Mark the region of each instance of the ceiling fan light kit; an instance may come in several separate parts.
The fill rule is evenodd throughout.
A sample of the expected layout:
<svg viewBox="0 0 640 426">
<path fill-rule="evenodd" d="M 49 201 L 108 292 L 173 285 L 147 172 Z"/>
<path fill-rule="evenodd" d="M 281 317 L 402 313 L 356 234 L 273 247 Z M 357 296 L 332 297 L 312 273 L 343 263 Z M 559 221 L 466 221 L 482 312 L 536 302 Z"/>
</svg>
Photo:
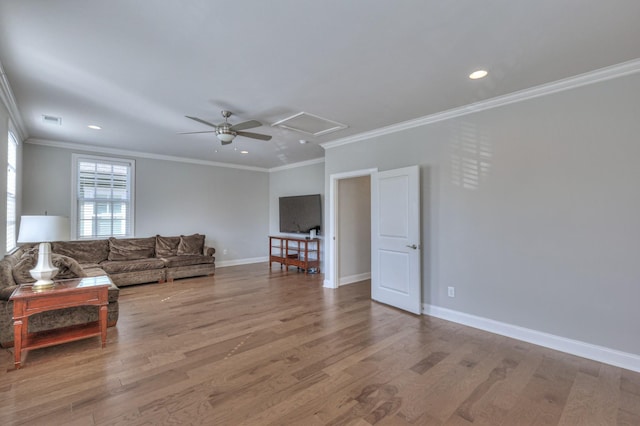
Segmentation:
<svg viewBox="0 0 640 426">
<path fill-rule="evenodd" d="M 262 126 L 262 124 L 255 120 L 251 120 L 233 125 L 228 122 L 228 118 L 233 114 L 229 111 L 222 109 L 221 114 L 225 120 L 223 124 L 217 125 L 197 117 L 185 116 L 188 118 L 214 128 L 215 130 L 208 131 L 188 132 L 184 132 L 180 134 L 211 133 L 215 133 L 217 138 L 221 141 L 222 145 L 230 144 L 236 136 L 242 136 L 255 139 L 269 141 L 273 136 L 249 132 L 244 132 L 243 130 Z"/>
<path fill-rule="evenodd" d="M 216 131 L 216 135 L 219 140 L 224 144 L 226 144 L 231 143 L 236 136 L 236 134 L 232 132 L 231 132 L 227 129 L 220 129 Z"/>
</svg>

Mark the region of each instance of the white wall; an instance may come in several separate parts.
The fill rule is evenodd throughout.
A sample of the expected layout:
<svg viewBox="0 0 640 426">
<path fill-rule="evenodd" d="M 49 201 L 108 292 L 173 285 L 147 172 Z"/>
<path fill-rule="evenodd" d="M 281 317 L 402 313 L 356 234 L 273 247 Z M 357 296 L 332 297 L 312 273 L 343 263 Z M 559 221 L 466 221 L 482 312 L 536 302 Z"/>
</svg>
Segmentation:
<svg viewBox="0 0 640 426">
<path fill-rule="evenodd" d="M 264 239 L 268 232 L 269 185 L 268 173 L 134 157 L 136 161 L 136 182 L 135 235 L 142 237 L 157 235 L 186 235 L 198 232 L 206 235 L 206 245 L 217 248 L 216 258 L 218 262 L 232 261 L 239 262 L 266 256 L 267 246 Z M 26 143 L 24 149 L 23 214 L 41 214 L 46 210 L 51 214 L 69 216 L 71 207 L 71 150 Z M 229 252 L 223 255 L 224 248 Z"/>
<path fill-rule="evenodd" d="M 546 333 L 640 355 L 640 263 L 637 258 L 640 251 L 640 168 L 637 163 L 640 156 L 640 75 L 635 74 L 354 143 L 326 149 L 326 188 L 331 174 L 374 167 L 385 170 L 416 164 L 421 167 L 423 247 L 423 299 L 425 303 Z M 447 286 L 456 286 L 456 298 L 447 298 Z"/>
</svg>

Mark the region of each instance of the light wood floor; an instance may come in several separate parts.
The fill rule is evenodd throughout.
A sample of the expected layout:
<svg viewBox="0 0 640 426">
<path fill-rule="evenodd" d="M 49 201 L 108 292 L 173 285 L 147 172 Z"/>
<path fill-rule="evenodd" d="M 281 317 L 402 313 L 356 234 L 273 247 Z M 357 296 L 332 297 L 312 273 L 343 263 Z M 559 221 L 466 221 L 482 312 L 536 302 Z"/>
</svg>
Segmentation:
<svg viewBox="0 0 640 426">
<path fill-rule="evenodd" d="M 271 273 L 266 264 L 219 268 L 217 276 L 122 288 L 120 298 L 121 316 L 117 327 L 109 330 L 107 347 L 100 350 L 98 338 L 27 352 L 22 370 L 12 370 L 12 351 L 0 350 L 0 424 L 38 425 L 131 425 L 192 424 L 219 425 L 407 425 L 640 425 L 640 374 L 628 371 L 429 317 L 417 317 L 370 301 L 369 282 L 354 284 L 335 290 L 322 289 L 322 276 L 280 271 L 275 265 Z"/>
</svg>

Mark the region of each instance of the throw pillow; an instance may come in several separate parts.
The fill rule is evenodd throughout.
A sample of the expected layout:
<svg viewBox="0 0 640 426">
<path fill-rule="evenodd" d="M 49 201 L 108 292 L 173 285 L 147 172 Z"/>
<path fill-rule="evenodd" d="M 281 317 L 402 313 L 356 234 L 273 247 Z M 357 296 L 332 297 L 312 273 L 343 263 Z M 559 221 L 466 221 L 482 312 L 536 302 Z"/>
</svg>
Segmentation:
<svg viewBox="0 0 640 426">
<path fill-rule="evenodd" d="M 202 255 L 203 253 L 205 236 L 198 234 L 194 234 L 189 236 L 185 236 L 181 235 L 177 253 L 179 255 Z"/>
<path fill-rule="evenodd" d="M 59 268 L 58 273 L 55 278 L 58 279 L 65 279 L 86 277 L 87 274 L 76 260 L 70 257 L 53 253 L 52 256 L 52 261 L 53 265 Z"/>
<path fill-rule="evenodd" d="M 67 256 L 56 254 L 52 254 L 52 264 L 59 269 L 54 279 L 68 279 L 82 277 L 87 275 L 76 260 Z M 18 263 L 14 266 L 12 272 L 14 280 L 17 284 L 30 283 L 36 282 L 29 271 L 36 266 L 38 253 L 37 249 L 25 252 Z"/>
<path fill-rule="evenodd" d="M 172 257 L 177 255 L 179 243 L 180 243 L 180 237 L 165 237 L 158 235 L 156 237 L 156 257 Z"/>
</svg>

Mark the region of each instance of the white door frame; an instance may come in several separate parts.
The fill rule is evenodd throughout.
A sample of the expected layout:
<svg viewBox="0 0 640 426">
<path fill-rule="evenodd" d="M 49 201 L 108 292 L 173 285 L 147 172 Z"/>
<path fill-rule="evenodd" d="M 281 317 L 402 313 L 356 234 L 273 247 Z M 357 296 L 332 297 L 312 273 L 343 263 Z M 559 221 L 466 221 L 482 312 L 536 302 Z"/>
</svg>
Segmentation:
<svg viewBox="0 0 640 426">
<path fill-rule="evenodd" d="M 328 273 L 325 274 L 324 287 L 329 288 L 338 288 L 339 282 L 337 263 L 338 255 L 336 227 L 339 205 L 338 200 L 338 181 L 344 179 L 366 176 L 370 176 L 378 171 L 377 167 L 369 169 L 364 169 L 348 172 L 338 173 L 330 175 L 329 190 L 329 225 L 325 240 L 325 253 L 327 253 L 327 269 Z"/>
</svg>

